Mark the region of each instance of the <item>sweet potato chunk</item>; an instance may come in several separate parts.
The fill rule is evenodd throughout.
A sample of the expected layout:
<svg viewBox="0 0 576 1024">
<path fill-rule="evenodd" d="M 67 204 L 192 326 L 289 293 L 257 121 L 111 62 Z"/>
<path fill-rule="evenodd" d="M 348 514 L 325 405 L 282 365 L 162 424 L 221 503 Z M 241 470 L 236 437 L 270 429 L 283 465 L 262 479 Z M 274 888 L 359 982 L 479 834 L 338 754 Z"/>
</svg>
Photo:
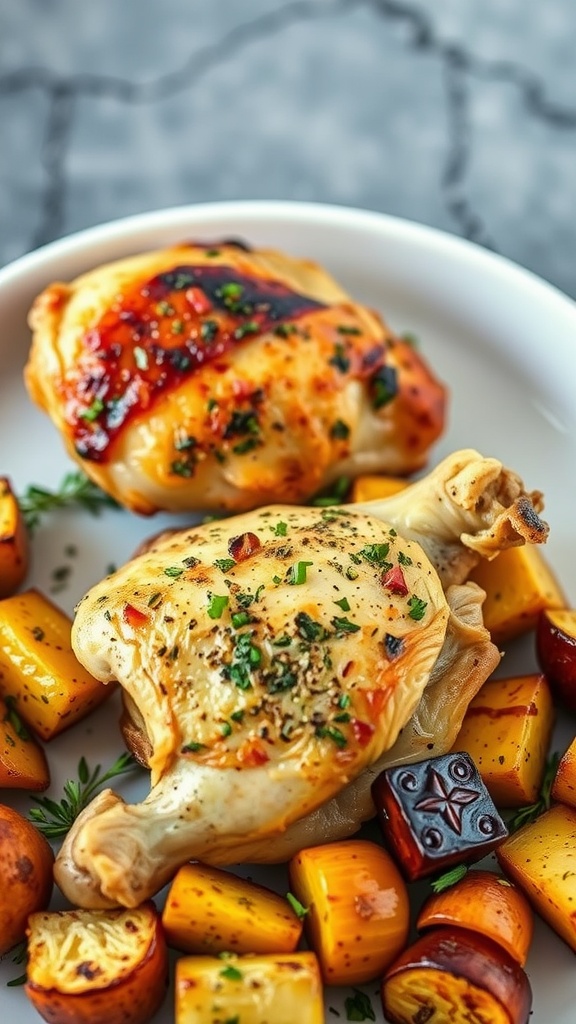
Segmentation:
<svg viewBox="0 0 576 1024">
<path fill-rule="evenodd" d="M 28 561 L 29 557 L 27 532 L 17 499 L 12 490 L 11 483 L 7 477 L 0 477 L 0 599 L 13 595 L 25 579 L 28 569 Z"/>
<path fill-rule="evenodd" d="M 78 910 L 37 913 L 30 915 L 28 931 L 28 967 L 25 991 L 37 1011 L 51 1024 L 145 1024 L 160 1005 L 166 993 L 168 970 L 167 949 L 158 913 L 152 902 L 135 909 L 99 911 Z"/>
<path fill-rule="evenodd" d="M 542 674 L 532 674 L 524 676 L 487 681 L 470 704 L 453 749 L 467 751 L 474 761 L 487 789 L 498 807 L 518 807 L 533 803 L 537 798 L 541 787 L 554 719 L 554 712 L 550 687 Z"/>
<path fill-rule="evenodd" d="M 87 673 L 77 660 L 71 648 L 71 621 L 68 616 L 35 588 L 0 601 L 0 694 L 14 699 L 16 710 L 26 724 L 42 739 L 49 740 L 96 708 L 112 692 L 112 687 L 105 685 Z"/>
<path fill-rule="evenodd" d="M 508 838 L 497 850 L 497 857 L 503 871 L 523 889 L 537 911 L 571 948 L 576 951 L 576 809 L 558 804 Z"/>
</svg>

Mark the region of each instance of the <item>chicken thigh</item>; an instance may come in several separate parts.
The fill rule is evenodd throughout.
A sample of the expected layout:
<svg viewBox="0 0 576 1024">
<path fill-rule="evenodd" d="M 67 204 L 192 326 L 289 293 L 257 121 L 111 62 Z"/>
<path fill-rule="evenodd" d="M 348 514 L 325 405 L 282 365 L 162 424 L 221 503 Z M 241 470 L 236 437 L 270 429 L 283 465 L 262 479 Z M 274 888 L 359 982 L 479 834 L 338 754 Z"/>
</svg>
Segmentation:
<svg viewBox="0 0 576 1024">
<path fill-rule="evenodd" d="M 188 244 L 128 258 L 93 270 L 69 284 L 54 283 L 38 297 L 29 316 L 34 338 L 24 377 L 33 400 L 48 413 L 61 432 L 68 451 L 90 478 L 124 505 L 140 513 L 224 508 L 235 512 L 274 502 L 300 503 L 340 476 L 376 471 L 407 475 L 423 466 L 444 425 L 445 391 L 414 347 L 393 334 L 376 313 L 353 301 L 323 269 L 312 262 L 230 243 Z"/>
<path fill-rule="evenodd" d="M 507 545 L 546 540 L 547 527 L 538 516 L 542 496 L 526 494 L 521 481 L 496 461 L 465 450 L 444 461 L 431 475 L 388 501 L 326 509 L 277 506 L 178 532 L 164 538 L 89 591 L 76 610 L 72 643 L 81 662 L 101 681 L 119 680 L 149 750 L 152 792 L 142 804 L 130 805 L 107 789 L 78 817 L 56 861 L 56 880 L 67 896 L 80 906 L 135 905 L 159 889 L 183 862 L 194 857 L 214 864 L 283 859 L 306 842 L 350 834 L 370 815 L 369 782 L 381 765 L 443 752 L 452 745 L 468 703 L 500 660 L 481 619 L 482 590 L 463 581 L 473 558 L 492 557 Z"/>
</svg>

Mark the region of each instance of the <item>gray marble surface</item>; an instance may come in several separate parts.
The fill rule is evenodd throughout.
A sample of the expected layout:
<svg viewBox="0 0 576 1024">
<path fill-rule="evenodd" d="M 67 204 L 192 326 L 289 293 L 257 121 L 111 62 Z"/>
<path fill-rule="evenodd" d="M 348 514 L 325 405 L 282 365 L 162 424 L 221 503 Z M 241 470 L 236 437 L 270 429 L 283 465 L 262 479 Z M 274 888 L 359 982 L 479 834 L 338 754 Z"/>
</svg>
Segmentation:
<svg viewBox="0 0 576 1024">
<path fill-rule="evenodd" d="M 288 198 L 330 202 L 384 211 L 463 235 L 509 256 L 576 297 L 576 4 L 567 0 L 361 0 L 161 0 L 0 0 L 0 265 L 30 249 L 81 228 L 140 211 L 186 203 L 233 198 Z"/>
</svg>

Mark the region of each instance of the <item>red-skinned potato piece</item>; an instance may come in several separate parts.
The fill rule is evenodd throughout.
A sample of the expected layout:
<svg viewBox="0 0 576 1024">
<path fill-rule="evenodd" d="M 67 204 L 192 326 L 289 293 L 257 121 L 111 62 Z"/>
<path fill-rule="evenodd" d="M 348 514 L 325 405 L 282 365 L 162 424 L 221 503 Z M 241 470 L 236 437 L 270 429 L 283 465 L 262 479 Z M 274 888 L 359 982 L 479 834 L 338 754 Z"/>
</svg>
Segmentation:
<svg viewBox="0 0 576 1024">
<path fill-rule="evenodd" d="M 0 804 L 0 955 L 4 954 L 25 937 L 28 915 L 46 908 L 52 895 L 54 854 L 48 842 L 32 823 L 11 807 Z"/>
<path fill-rule="evenodd" d="M 539 664 L 546 677 L 555 696 L 569 711 L 576 713 L 576 609 L 550 609 L 541 613 L 538 622 L 536 636 L 536 645 Z"/>
<path fill-rule="evenodd" d="M 432 930 L 403 952 L 387 972 L 382 982 L 382 1001 L 386 1019 L 393 1024 L 407 1024 L 448 1021 L 454 1024 L 527 1024 L 532 1004 L 531 988 L 525 972 L 503 949 L 484 936 L 461 928 L 443 927 Z"/>
<path fill-rule="evenodd" d="M 39 1014 L 50 1024 L 145 1024 L 154 1014 L 166 995 L 168 971 L 167 948 L 159 914 L 151 901 L 131 910 L 77 910 L 37 913 L 30 916 L 28 930 L 28 965 L 25 992 Z"/>
</svg>

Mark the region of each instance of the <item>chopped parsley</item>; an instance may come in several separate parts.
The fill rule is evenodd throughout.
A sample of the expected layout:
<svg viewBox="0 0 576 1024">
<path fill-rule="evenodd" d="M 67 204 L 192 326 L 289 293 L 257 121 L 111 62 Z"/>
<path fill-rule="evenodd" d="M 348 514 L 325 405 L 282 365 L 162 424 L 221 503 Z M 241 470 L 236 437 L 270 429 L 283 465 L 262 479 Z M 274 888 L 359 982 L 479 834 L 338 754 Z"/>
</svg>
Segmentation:
<svg viewBox="0 0 576 1024">
<path fill-rule="evenodd" d="M 291 585 L 301 585 L 305 583 L 307 578 L 307 568 L 313 565 L 313 561 L 300 561 L 291 566 L 288 582 Z"/>
<path fill-rule="evenodd" d="M 348 438 L 350 434 L 350 428 L 347 423 L 340 419 L 337 419 L 333 424 L 330 430 L 330 436 L 334 439 L 343 440 Z"/>
<path fill-rule="evenodd" d="M 419 598 L 415 595 L 412 595 L 408 601 L 408 605 L 410 606 L 409 617 L 416 621 L 420 621 L 424 616 L 427 605 L 427 602 Z"/>
<path fill-rule="evenodd" d="M 179 578 L 185 570 L 177 566 L 169 566 L 163 569 L 165 575 L 172 578 Z"/>
<path fill-rule="evenodd" d="M 309 912 L 309 908 L 304 906 L 300 902 L 291 892 L 286 892 L 286 898 L 291 907 L 298 917 L 299 919 L 303 919 Z"/>
<path fill-rule="evenodd" d="M 350 605 L 346 597 L 343 597 L 342 599 L 334 601 L 334 605 L 335 604 L 342 609 L 341 610 L 346 612 L 350 610 Z"/>
<path fill-rule="evenodd" d="M 370 389 L 373 407 L 377 410 L 388 404 L 398 394 L 398 385 L 396 369 L 392 366 L 384 365 L 377 370 L 373 375 L 370 381 Z"/>
<path fill-rule="evenodd" d="M 387 565 L 386 559 L 388 555 L 390 545 L 387 543 L 382 543 L 378 544 L 370 544 L 365 546 L 359 553 L 365 560 L 374 565 L 382 566 Z"/>
<path fill-rule="evenodd" d="M 375 1013 L 370 998 L 364 993 L 357 989 L 353 989 L 353 996 L 345 998 L 345 1005 L 348 1021 L 376 1021 Z"/>
<path fill-rule="evenodd" d="M 219 619 L 222 615 L 229 602 L 229 597 L 226 595 L 216 595 L 208 594 L 209 602 L 207 612 L 209 617 L 213 619 Z"/>
<path fill-rule="evenodd" d="M 227 572 L 236 566 L 236 561 L 232 558 L 222 558 L 220 559 L 216 559 L 213 564 L 219 569 L 223 572 Z"/>
<path fill-rule="evenodd" d="M 361 628 L 358 624 L 351 622 L 347 617 L 339 617 L 337 616 L 331 619 L 331 623 L 335 628 L 337 635 L 341 635 L 358 632 Z"/>
</svg>

